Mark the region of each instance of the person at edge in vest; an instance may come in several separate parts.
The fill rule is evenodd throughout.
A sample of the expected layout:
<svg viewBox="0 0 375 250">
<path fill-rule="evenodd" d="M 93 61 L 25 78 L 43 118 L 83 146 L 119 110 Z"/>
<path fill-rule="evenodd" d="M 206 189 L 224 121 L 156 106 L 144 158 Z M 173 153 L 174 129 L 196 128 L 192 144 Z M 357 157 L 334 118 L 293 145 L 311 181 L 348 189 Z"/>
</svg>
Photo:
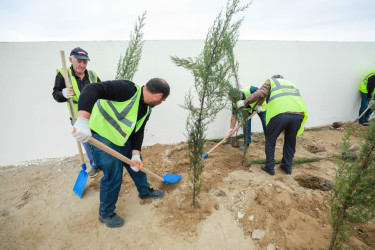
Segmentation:
<svg viewBox="0 0 375 250">
<path fill-rule="evenodd" d="M 243 108 L 249 112 L 249 116 L 254 112 L 256 111 L 261 120 L 264 134 L 265 134 L 266 128 L 266 102 L 263 102 L 263 104 L 259 105 L 259 102 L 253 102 L 255 103 L 250 103 L 250 104 Z M 237 89 L 235 89 L 237 94 L 238 94 L 237 98 L 233 97 L 229 96 L 229 98 L 232 102 L 235 100 L 245 100 L 245 99 L 258 90 L 258 88 L 254 86 L 250 86 L 241 90 Z M 245 150 L 245 144 L 246 142 L 248 147 L 251 142 L 251 122 L 252 118 L 248 121 L 247 130 L 247 139 L 246 141 L 246 136 L 245 129 L 246 131 L 246 126 L 243 127 L 244 135 L 244 144 L 240 148 L 241 151 Z M 229 134 L 232 135 L 235 127 L 237 114 L 236 113 L 235 103 L 233 103 L 232 109 L 232 113 L 230 121 L 230 127 Z M 239 99 L 238 98 L 239 96 L 241 98 Z"/>
<path fill-rule="evenodd" d="M 88 84 L 95 82 L 100 82 L 100 80 L 96 73 L 96 72 L 86 69 L 89 60 L 88 53 L 80 47 L 76 47 L 71 51 L 69 59 L 71 63 L 71 67 L 67 69 L 70 83 L 73 88 L 68 90 L 66 87 L 64 78 L 63 69 L 58 69 L 52 94 L 54 99 L 58 102 L 68 102 L 67 99 L 72 98 L 74 108 L 77 116 L 77 111 L 78 99 L 83 88 Z M 96 165 L 88 146 L 88 143 L 83 143 L 85 150 L 91 166 L 91 170 L 87 174 L 92 178 L 96 176 L 98 171 L 97 165 Z M 68 109 L 70 113 L 70 109 L 68 103 L 67 103 Z M 70 114 L 70 118 L 72 124 L 72 115 Z"/>
<path fill-rule="evenodd" d="M 361 82 L 359 90 L 361 95 L 361 103 L 359 111 L 359 115 L 360 115 L 368 108 L 369 104 L 369 102 L 374 94 L 375 93 L 374 89 L 375 85 L 375 69 L 368 73 L 362 82 Z M 368 120 L 370 116 L 373 111 L 371 109 L 375 108 L 374 107 L 370 107 L 366 112 L 359 120 L 359 123 L 365 126 L 368 126 L 369 124 Z"/>
<path fill-rule="evenodd" d="M 73 137 L 82 142 L 87 142 L 91 136 L 139 164 L 139 167 L 131 167 L 127 164 L 103 151 L 91 145 L 90 146 L 93 151 L 93 156 L 99 168 L 103 171 L 104 175 L 100 181 L 100 194 L 99 221 L 106 224 L 109 227 L 119 227 L 124 224 L 124 220 L 114 212 L 122 181 L 123 175 L 123 167 L 125 167 L 136 186 L 140 200 L 151 198 L 156 199 L 164 196 L 164 191 L 151 189 L 147 179 L 147 175 L 143 172 L 138 170 L 143 166 L 141 152 L 141 147 L 143 142 L 145 126 L 149 118 L 152 108 L 162 103 L 168 97 L 170 90 L 168 83 L 164 79 L 154 78 L 147 82 L 145 86 L 140 86 L 128 80 L 116 80 L 90 84 L 84 88 L 79 99 L 78 106 L 78 117 L 74 127 Z"/>
<path fill-rule="evenodd" d="M 267 104 L 266 123 L 266 142 L 265 147 L 266 161 L 265 165 L 261 165 L 261 169 L 271 175 L 275 174 L 274 168 L 275 162 L 274 157 L 276 141 L 281 132 L 285 133 L 284 137 L 283 156 L 280 166 L 281 169 L 290 175 L 292 172 L 292 161 L 295 153 L 296 141 L 296 137 L 302 134 L 304 129 L 304 124 L 307 118 L 307 109 L 298 89 L 295 85 L 288 81 L 283 79 L 283 76 L 279 75 L 274 75 L 271 79 L 267 79 L 260 89 L 244 100 L 237 101 L 238 108 L 242 108 L 249 103 L 266 99 Z"/>
</svg>

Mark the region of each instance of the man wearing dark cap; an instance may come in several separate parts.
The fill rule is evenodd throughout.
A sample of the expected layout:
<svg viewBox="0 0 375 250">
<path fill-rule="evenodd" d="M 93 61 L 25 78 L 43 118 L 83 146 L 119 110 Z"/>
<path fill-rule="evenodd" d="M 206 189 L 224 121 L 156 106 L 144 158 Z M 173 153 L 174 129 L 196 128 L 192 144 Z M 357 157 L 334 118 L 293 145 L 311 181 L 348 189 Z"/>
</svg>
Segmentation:
<svg viewBox="0 0 375 250">
<path fill-rule="evenodd" d="M 292 161 L 294 157 L 296 145 L 296 137 L 302 134 L 304 130 L 304 124 L 307 118 L 307 109 L 298 88 L 292 83 L 284 79 L 282 75 L 275 75 L 266 80 L 262 87 L 245 99 L 237 102 L 237 108 L 243 108 L 248 104 L 259 100 L 260 102 L 265 99 L 267 103 L 266 122 L 266 143 L 265 147 L 266 161 L 265 165 L 261 165 L 261 169 L 271 175 L 275 174 L 274 168 L 275 164 L 274 155 L 275 151 L 276 141 L 279 135 L 284 131 L 284 137 L 283 156 L 280 167 L 285 173 L 290 175 L 292 172 Z"/>
<path fill-rule="evenodd" d="M 100 80 L 95 72 L 91 70 L 86 70 L 89 59 L 87 51 L 86 51 L 79 47 L 76 47 L 71 51 L 69 59 L 71 63 L 71 67 L 67 69 L 68 73 L 69 81 L 72 87 L 71 89 L 66 89 L 64 77 L 63 69 L 57 69 L 57 74 L 55 79 L 55 83 L 52 94 L 54 99 L 58 102 L 67 102 L 68 98 L 72 98 L 74 108 L 75 112 L 75 117 L 77 117 L 78 104 L 78 100 L 81 92 L 86 85 L 95 82 L 100 82 Z M 88 146 L 88 143 L 83 143 L 87 156 L 90 162 L 91 168 L 88 174 L 90 177 L 94 177 L 97 175 L 98 169 L 94 161 L 91 153 Z M 72 122 L 72 115 L 70 114 L 71 124 Z M 70 113 L 68 102 L 67 104 L 68 109 Z"/>
</svg>

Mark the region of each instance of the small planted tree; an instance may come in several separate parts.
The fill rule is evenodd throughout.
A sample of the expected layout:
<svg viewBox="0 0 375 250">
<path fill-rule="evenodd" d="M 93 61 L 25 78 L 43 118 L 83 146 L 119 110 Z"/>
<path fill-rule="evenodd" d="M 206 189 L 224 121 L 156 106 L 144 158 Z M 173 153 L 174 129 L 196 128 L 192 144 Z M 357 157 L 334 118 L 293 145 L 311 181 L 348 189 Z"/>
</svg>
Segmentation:
<svg viewBox="0 0 375 250">
<path fill-rule="evenodd" d="M 195 96 L 191 90 L 185 96 L 184 104 L 181 106 L 189 112 L 186 124 L 188 148 L 188 154 L 190 161 L 190 168 L 189 173 L 193 197 L 193 206 L 196 206 L 196 199 L 200 191 L 202 183 L 201 176 L 204 166 L 202 159 L 203 149 L 207 127 L 216 117 L 217 113 L 223 109 L 227 103 L 227 94 L 230 83 L 228 82 L 231 75 L 231 65 L 228 58 L 228 51 L 236 44 L 238 36 L 238 30 L 244 18 L 233 21 L 234 16 L 248 7 L 248 4 L 241 7 L 239 6 L 240 0 L 231 0 L 227 2 L 226 11 L 223 16 L 221 11 L 215 20 L 213 25 L 209 30 L 205 40 L 203 51 L 194 59 L 190 58 L 184 59 L 171 56 L 172 61 L 177 65 L 191 71 L 194 77 L 194 82 Z"/>
<path fill-rule="evenodd" d="M 350 161 L 349 152 L 351 128 L 348 130 L 344 137 L 341 149 L 343 157 L 337 158 L 338 168 L 336 172 L 336 180 L 331 193 L 330 204 L 331 211 L 330 214 L 330 220 L 332 225 L 333 231 L 330 244 L 329 249 L 341 249 L 342 245 L 351 235 L 354 229 L 355 224 L 367 222 L 375 217 L 375 121 L 371 121 L 369 126 L 364 136 L 360 135 L 361 141 L 361 151 L 356 161 Z"/>
<path fill-rule="evenodd" d="M 236 103 L 237 101 L 241 99 L 241 92 L 236 91 L 241 89 L 241 87 L 239 83 L 239 73 L 238 75 L 239 63 L 235 59 L 233 48 L 232 48 L 228 51 L 228 55 L 229 61 L 231 65 L 232 74 L 235 82 L 234 87 L 231 87 L 229 91 L 229 95 L 231 98 L 232 103 Z M 250 113 L 246 110 L 242 109 L 238 109 L 236 105 L 234 105 L 234 113 L 236 116 L 237 123 L 240 124 L 244 123 L 243 132 L 244 134 L 244 142 L 245 148 L 243 152 L 242 162 L 242 166 L 244 164 L 246 155 L 248 140 L 248 123 L 243 122 L 248 118 L 249 114 Z"/>
<path fill-rule="evenodd" d="M 120 55 L 120 57 L 117 68 L 116 78 L 117 80 L 121 79 L 125 79 L 132 80 L 138 68 L 139 61 L 140 61 L 144 43 L 142 40 L 143 36 L 142 28 L 144 27 L 145 23 L 144 23 L 146 16 L 146 10 L 142 15 L 138 17 L 138 20 L 135 26 L 133 31 L 131 31 L 130 36 L 130 40 L 124 56 Z"/>
</svg>

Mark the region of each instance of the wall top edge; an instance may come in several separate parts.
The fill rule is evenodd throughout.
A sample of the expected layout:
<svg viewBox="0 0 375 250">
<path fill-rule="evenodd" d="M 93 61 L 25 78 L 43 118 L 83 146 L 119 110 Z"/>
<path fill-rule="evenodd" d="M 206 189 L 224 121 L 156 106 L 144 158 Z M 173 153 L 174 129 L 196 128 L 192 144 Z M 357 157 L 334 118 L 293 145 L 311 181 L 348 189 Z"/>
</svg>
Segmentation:
<svg viewBox="0 0 375 250">
<path fill-rule="evenodd" d="M 265 42 L 291 42 L 306 43 L 304 42 L 313 43 L 375 43 L 375 41 L 328 41 L 320 40 L 322 41 L 308 40 L 267 40 L 245 39 L 239 39 L 238 41 L 244 41 Z M 0 45 L 2 43 L 56 43 L 60 43 L 79 42 L 125 42 L 130 40 L 93 40 L 81 41 L 77 40 L 77 41 L 72 40 L 70 41 L 0 41 Z M 176 42 L 197 41 L 203 41 L 206 39 L 148 39 L 150 40 L 145 39 L 144 41 L 157 42 L 166 42 L 171 41 Z"/>
</svg>

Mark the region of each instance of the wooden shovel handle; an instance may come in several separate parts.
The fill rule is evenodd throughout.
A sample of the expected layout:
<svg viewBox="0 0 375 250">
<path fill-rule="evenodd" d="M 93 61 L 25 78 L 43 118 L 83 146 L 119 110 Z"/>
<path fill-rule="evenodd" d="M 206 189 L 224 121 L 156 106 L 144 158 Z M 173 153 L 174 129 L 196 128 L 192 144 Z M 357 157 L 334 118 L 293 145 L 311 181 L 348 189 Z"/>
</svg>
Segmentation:
<svg viewBox="0 0 375 250">
<path fill-rule="evenodd" d="M 210 154 L 211 152 L 224 142 L 232 135 L 230 134 L 229 134 L 218 143 L 207 152 L 206 155 Z M 245 122 L 246 122 L 254 116 L 257 112 L 253 112 L 246 120 L 236 127 L 233 131 L 233 133 L 235 132 L 245 124 Z"/>
<path fill-rule="evenodd" d="M 116 151 L 99 141 L 91 137 L 89 141 L 87 141 L 91 144 L 104 151 L 116 158 L 130 165 L 131 166 L 137 166 L 139 165 L 135 162 L 129 159 L 123 155 Z M 144 167 L 143 167 L 139 170 L 147 174 L 151 175 L 155 178 L 162 182 L 164 182 L 164 179 Z"/>
<path fill-rule="evenodd" d="M 356 123 L 370 108 L 370 106 L 368 106 L 362 113 L 353 123 Z"/>
<path fill-rule="evenodd" d="M 64 51 L 62 49 L 60 52 L 62 64 L 63 71 L 65 84 L 66 88 L 70 88 L 70 84 L 68 78 L 69 77 L 68 74 L 66 66 L 65 55 Z M 74 108 L 72 98 L 69 98 L 68 101 L 70 110 L 72 115 L 73 124 L 73 126 L 76 120 Z M 82 144 L 78 141 L 77 140 L 77 145 L 80 157 L 80 160 L 81 164 L 85 164 L 84 159 L 83 153 L 81 145 Z"/>
</svg>

